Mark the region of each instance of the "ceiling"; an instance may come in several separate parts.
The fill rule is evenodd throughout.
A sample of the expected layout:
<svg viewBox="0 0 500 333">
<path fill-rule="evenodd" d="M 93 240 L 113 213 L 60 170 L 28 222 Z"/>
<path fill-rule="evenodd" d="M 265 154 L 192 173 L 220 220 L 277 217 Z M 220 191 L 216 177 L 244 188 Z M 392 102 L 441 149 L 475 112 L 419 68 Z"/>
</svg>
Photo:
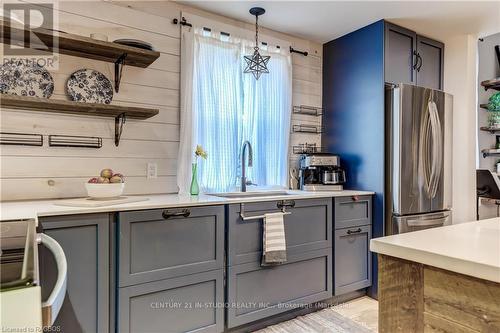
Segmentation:
<svg viewBox="0 0 500 333">
<path fill-rule="evenodd" d="M 323 43 L 331 40 L 383 18 L 411 29 L 421 34 L 444 40 L 455 35 L 468 34 L 476 34 L 481 37 L 500 32 L 500 0 L 483 2 L 477 1 L 177 1 L 186 5 L 195 7 L 221 15 L 247 22 L 254 22 L 254 18 L 247 12 L 251 7 L 258 6 L 266 9 L 265 15 L 259 17 L 259 23 L 264 27 L 296 36 Z"/>
</svg>

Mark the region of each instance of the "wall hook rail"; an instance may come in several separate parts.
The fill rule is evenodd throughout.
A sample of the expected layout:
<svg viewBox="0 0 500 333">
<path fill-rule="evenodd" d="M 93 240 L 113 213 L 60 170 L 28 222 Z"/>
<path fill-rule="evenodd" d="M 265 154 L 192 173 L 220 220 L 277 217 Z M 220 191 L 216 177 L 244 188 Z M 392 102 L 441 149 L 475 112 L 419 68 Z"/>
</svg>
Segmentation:
<svg viewBox="0 0 500 333">
<path fill-rule="evenodd" d="M 309 53 L 306 51 L 301 51 L 294 49 L 291 45 L 289 49 L 290 51 L 290 53 L 295 53 L 302 54 L 304 56 L 308 56 Z"/>
<path fill-rule="evenodd" d="M 122 113 L 115 117 L 115 146 L 119 146 L 119 144 L 123 130 L 123 126 L 126 121 L 126 114 L 124 113 Z"/>
<path fill-rule="evenodd" d="M 127 53 L 123 53 L 115 62 L 115 90 L 118 94 L 122 75 L 123 68 L 125 64 L 125 60 L 127 56 Z"/>
</svg>

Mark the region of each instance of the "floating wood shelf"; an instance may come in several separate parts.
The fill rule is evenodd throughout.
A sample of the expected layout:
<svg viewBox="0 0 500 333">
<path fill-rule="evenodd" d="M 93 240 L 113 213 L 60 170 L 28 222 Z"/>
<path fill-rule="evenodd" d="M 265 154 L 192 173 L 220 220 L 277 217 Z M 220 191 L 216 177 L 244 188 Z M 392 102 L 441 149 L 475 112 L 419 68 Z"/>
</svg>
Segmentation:
<svg viewBox="0 0 500 333">
<path fill-rule="evenodd" d="M 115 145 L 118 146 L 121 136 L 124 122 L 127 118 L 136 119 L 147 119 L 159 113 L 158 109 L 143 108 L 93 103 L 86 103 L 62 100 L 20 96 L 8 95 L 0 95 L 0 106 L 8 108 L 19 109 L 34 111 L 81 115 L 90 116 L 107 117 L 114 118 L 115 122 Z"/>
<path fill-rule="evenodd" d="M 482 152 L 483 158 L 485 158 L 489 156 L 500 156 L 500 149 L 484 149 L 480 152 Z"/>
<path fill-rule="evenodd" d="M 114 63 L 126 54 L 123 64 L 138 67 L 146 68 L 160 56 L 159 52 L 132 47 L 106 41 L 102 41 L 78 35 L 38 28 L 27 30 L 16 27 L 6 22 L 0 21 L 0 34 L 2 42 L 20 45 L 40 50 L 47 50 L 53 52 Z M 37 45 L 35 41 L 29 39 L 29 32 L 32 32 L 42 42 Z"/>
<path fill-rule="evenodd" d="M 485 89 L 486 90 L 491 89 L 500 90 L 500 77 L 494 79 L 488 80 L 481 82 L 481 84 Z"/>
<path fill-rule="evenodd" d="M 108 104 L 86 103 L 55 99 L 48 99 L 32 97 L 9 95 L 4 94 L 0 96 L 0 105 L 4 107 L 34 111 L 70 114 L 85 115 L 104 117 L 110 117 L 114 118 L 124 113 L 127 118 L 138 119 L 147 119 L 159 113 L 158 109 L 141 108 Z"/>
<path fill-rule="evenodd" d="M 480 130 L 492 133 L 500 132 L 500 127 L 480 127 Z"/>
</svg>

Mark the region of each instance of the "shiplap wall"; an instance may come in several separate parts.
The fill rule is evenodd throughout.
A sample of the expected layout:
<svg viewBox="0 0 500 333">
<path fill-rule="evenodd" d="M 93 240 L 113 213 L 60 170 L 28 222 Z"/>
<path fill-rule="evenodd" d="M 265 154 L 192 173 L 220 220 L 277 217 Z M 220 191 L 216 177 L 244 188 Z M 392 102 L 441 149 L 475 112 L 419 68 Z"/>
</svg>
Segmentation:
<svg viewBox="0 0 500 333">
<path fill-rule="evenodd" d="M 97 175 L 100 169 L 109 167 L 124 174 L 126 178 L 126 194 L 177 193 L 175 172 L 179 138 L 180 28 L 172 23 L 172 19 L 179 16 L 182 10 L 188 10 L 198 15 L 253 29 L 251 25 L 170 2 L 77 2 L 58 2 L 59 30 L 87 36 L 93 33 L 106 34 L 111 41 L 118 38 L 136 38 L 152 43 L 162 55 L 148 69 L 125 67 L 119 93 L 114 94 L 113 104 L 160 108 L 160 114 L 144 121 L 127 120 L 119 147 L 114 146 L 114 123 L 113 119 L 2 109 L 0 116 L 0 130 L 7 132 L 99 136 L 103 138 L 102 149 L 66 148 L 39 147 L 0 146 L 1 200 L 10 200 L 77 197 L 86 195 L 83 183 L 89 178 Z M 267 30 L 265 32 L 292 41 L 293 46 L 310 52 L 310 56 L 293 55 L 293 104 L 321 106 L 321 45 Z M 65 81 L 72 72 L 81 68 L 91 68 L 102 72 L 113 82 L 113 64 L 63 55 L 59 55 L 59 69 L 52 72 L 55 82 L 54 99 L 65 99 Z M 319 136 L 304 134 L 292 134 L 291 143 L 320 141 Z M 159 176 L 155 179 L 146 179 L 146 163 L 157 163 Z M 319 119 L 303 116 L 293 116 L 293 122 L 320 122 Z M 292 163 L 297 160 L 292 155 Z M 49 185 L 51 179 L 54 185 Z"/>
</svg>

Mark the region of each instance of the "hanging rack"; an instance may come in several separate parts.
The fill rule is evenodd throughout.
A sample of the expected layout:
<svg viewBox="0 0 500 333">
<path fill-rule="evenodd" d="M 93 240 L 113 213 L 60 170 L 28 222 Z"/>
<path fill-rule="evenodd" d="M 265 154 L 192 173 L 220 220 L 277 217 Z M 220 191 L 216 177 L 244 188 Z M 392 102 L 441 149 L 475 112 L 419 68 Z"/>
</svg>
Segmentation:
<svg viewBox="0 0 500 333">
<path fill-rule="evenodd" d="M 304 56 L 308 56 L 309 53 L 306 51 L 301 51 L 294 49 L 291 45 L 289 49 L 290 51 L 290 53 L 295 53 L 302 54 Z"/>
<path fill-rule="evenodd" d="M 294 200 L 282 200 L 277 203 L 277 206 L 284 215 L 291 215 L 291 212 L 286 212 L 286 207 L 288 207 L 292 208 L 296 205 Z M 245 213 L 245 205 L 244 203 L 240 203 L 240 218 L 244 221 L 246 221 L 265 218 L 265 214 L 258 215 L 252 216 L 246 216 Z"/>
</svg>

